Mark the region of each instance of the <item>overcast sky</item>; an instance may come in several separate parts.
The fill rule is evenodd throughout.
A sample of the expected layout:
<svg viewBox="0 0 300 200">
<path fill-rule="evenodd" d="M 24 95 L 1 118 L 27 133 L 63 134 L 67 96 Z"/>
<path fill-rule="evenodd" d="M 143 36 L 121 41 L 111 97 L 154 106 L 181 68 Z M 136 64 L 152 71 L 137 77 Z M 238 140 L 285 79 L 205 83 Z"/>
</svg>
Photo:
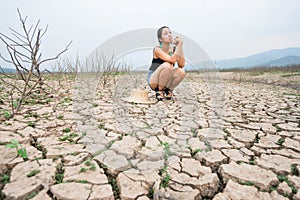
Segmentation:
<svg viewBox="0 0 300 200">
<path fill-rule="evenodd" d="M 272 49 L 300 46 L 300 0 L 189 0 L 185 1 L 167 0 L 153 0 L 149 1 L 137 0 L 52 0 L 11 0 L 7 1 L 1 0 L 0 32 L 8 34 L 10 27 L 20 30 L 16 8 L 19 8 L 23 15 L 29 17 L 29 24 L 41 18 L 41 27 L 50 26 L 44 39 L 42 49 L 45 55 L 53 55 L 64 48 L 69 41 L 74 40 L 66 55 L 73 57 L 78 53 L 82 57 L 86 57 L 99 45 L 112 37 L 127 31 L 144 28 L 158 28 L 163 25 L 167 25 L 173 30 L 183 34 L 198 43 L 212 59 L 218 59 L 242 57 Z M 6 50 L 1 43 L 0 50 L 1 54 Z"/>
</svg>

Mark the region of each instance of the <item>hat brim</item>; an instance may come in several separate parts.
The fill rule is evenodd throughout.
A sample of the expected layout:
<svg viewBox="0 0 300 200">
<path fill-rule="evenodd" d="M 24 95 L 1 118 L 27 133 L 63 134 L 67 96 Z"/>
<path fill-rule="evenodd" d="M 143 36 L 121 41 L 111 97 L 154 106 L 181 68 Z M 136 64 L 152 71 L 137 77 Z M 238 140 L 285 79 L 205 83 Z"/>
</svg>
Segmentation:
<svg viewBox="0 0 300 200">
<path fill-rule="evenodd" d="M 131 103 L 146 104 L 153 104 L 157 102 L 158 101 L 149 100 L 145 100 L 133 99 L 129 97 L 125 98 L 121 98 L 121 100 Z"/>
</svg>

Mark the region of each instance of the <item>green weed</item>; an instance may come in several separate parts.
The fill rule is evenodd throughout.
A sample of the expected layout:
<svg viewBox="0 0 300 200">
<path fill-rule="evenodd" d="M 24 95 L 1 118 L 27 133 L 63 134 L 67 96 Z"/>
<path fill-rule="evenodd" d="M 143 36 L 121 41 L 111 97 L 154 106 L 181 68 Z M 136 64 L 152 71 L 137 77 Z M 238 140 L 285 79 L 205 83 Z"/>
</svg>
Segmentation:
<svg viewBox="0 0 300 200">
<path fill-rule="evenodd" d="M 32 170 L 28 175 L 27 173 L 27 177 L 31 177 L 36 175 L 36 174 L 40 173 L 40 170 Z"/>
<path fill-rule="evenodd" d="M 6 144 L 5 147 L 8 148 L 15 148 L 17 152 L 17 156 L 18 156 L 24 159 L 24 160 L 28 160 L 28 156 L 27 152 L 25 148 L 24 149 L 20 143 L 19 145 L 19 142 L 13 139 L 12 139 L 9 144 Z"/>
</svg>

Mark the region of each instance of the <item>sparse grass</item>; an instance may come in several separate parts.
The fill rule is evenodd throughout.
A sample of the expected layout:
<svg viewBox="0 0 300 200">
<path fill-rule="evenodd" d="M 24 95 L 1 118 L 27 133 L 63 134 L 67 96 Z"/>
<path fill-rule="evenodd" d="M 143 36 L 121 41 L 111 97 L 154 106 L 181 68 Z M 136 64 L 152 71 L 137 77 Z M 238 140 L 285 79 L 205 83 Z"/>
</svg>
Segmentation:
<svg viewBox="0 0 300 200">
<path fill-rule="evenodd" d="M 289 183 L 289 181 L 287 177 L 288 176 L 281 175 L 277 175 L 277 177 L 280 182 L 284 182 Z"/>
<path fill-rule="evenodd" d="M 86 184 L 89 182 L 86 180 L 79 180 L 75 182 L 79 183 Z"/>
<path fill-rule="evenodd" d="M 298 190 L 288 179 L 287 176 L 281 175 L 277 175 L 278 180 L 281 182 L 286 182 L 290 188 L 291 188 L 293 193 L 295 194 L 299 191 Z"/>
<path fill-rule="evenodd" d="M 32 177 L 38 174 L 39 172 L 40 174 L 40 170 L 32 170 L 28 175 L 27 173 L 27 177 Z"/>
<path fill-rule="evenodd" d="M 63 120 L 64 116 L 63 115 L 59 115 L 58 117 L 57 115 L 57 119 L 62 120 Z"/>
<path fill-rule="evenodd" d="M 163 143 L 160 144 L 163 146 L 164 146 L 165 158 L 165 160 L 167 160 L 171 154 L 170 148 L 170 144 L 167 142 Z"/>
<path fill-rule="evenodd" d="M 250 186 L 254 186 L 254 183 L 251 181 L 245 181 L 239 180 L 239 184 L 244 185 Z"/>
<path fill-rule="evenodd" d="M 22 157 L 20 158 L 24 158 L 22 159 L 26 161 L 27 159 L 28 161 L 28 156 L 27 152 L 25 148 L 24 149 L 20 143 L 19 145 L 19 142 L 13 139 L 13 140 L 10 141 L 10 143 L 5 145 L 6 148 L 15 148 L 17 152 L 17 156 Z"/>
<path fill-rule="evenodd" d="M 92 165 L 89 169 L 89 170 L 94 171 L 96 170 L 96 167 L 93 163 Z"/>
<path fill-rule="evenodd" d="M 69 133 L 71 134 L 67 134 L 62 137 L 57 138 L 60 140 L 58 141 L 69 141 L 71 143 L 75 143 L 74 138 L 78 137 L 78 134 L 76 133 Z"/>
<path fill-rule="evenodd" d="M 255 161 L 252 159 L 250 159 L 249 162 L 250 165 L 255 165 Z"/>
<path fill-rule="evenodd" d="M 91 166 L 92 164 L 90 159 L 88 159 L 85 163 L 86 166 Z"/>
<path fill-rule="evenodd" d="M 166 188 L 168 186 L 170 179 L 171 181 L 171 177 L 166 171 L 164 178 L 163 176 L 162 180 L 160 184 L 160 188 Z"/>
<path fill-rule="evenodd" d="M 63 183 L 64 173 L 64 171 L 62 163 L 61 163 L 59 164 L 58 164 L 56 168 L 55 179 L 57 184 Z"/>
<path fill-rule="evenodd" d="M 112 188 L 114 195 L 114 196 L 118 196 L 118 192 L 119 188 L 117 184 L 116 178 L 112 177 L 111 178 L 110 177 L 108 181 L 109 183 L 112 187 Z"/>
<path fill-rule="evenodd" d="M 290 93 L 283 93 L 283 95 L 293 96 L 297 96 L 300 97 L 300 94 Z"/>
<path fill-rule="evenodd" d="M 34 198 L 38 193 L 34 191 L 35 192 L 32 192 L 28 195 L 30 196 L 27 196 L 26 200 L 28 200 Z"/>
<path fill-rule="evenodd" d="M 278 125 L 277 123 L 275 126 L 275 127 L 277 131 L 277 132 L 281 132 L 282 130 Z"/>
<path fill-rule="evenodd" d="M 67 127 L 68 128 L 64 128 L 63 131 L 64 133 L 68 133 L 72 130 L 71 129 Z"/>
<path fill-rule="evenodd" d="M 291 171 L 292 175 L 299 176 L 299 173 L 295 164 L 292 164 L 291 167 Z"/>
<path fill-rule="evenodd" d="M 78 171 L 81 173 L 88 171 L 87 170 L 87 169 L 83 167 Z"/>
<path fill-rule="evenodd" d="M 3 114 L 6 120 L 10 119 L 11 117 L 11 115 L 9 111 L 5 110 L 4 109 Z"/>
<path fill-rule="evenodd" d="M 277 140 L 279 141 L 276 142 L 277 145 L 282 146 L 283 142 L 284 144 L 285 138 L 281 138 Z"/>
<path fill-rule="evenodd" d="M 191 128 L 191 131 L 194 138 L 198 137 L 197 136 L 197 132 L 195 128 Z"/>
<path fill-rule="evenodd" d="M 255 138 L 255 143 L 259 143 L 260 137 L 259 138 L 258 133 Z"/>
<path fill-rule="evenodd" d="M 27 125 L 33 128 L 35 128 L 36 124 L 35 122 L 31 122 L 31 121 L 27 123 Z"/>
<path fill-rule="evenodd" d="M 99 129 L 104 129 L 105 128 L 105 124 L 104 123 L 100 123 L 98 126 Z"/>
<path fill-rule="evenodd" d="M 202 149 L 198 148 L 193 150 L 191 147 L 189 147 L 190 153 L 193 158 L 198 152 L 202 152 Z"/>
<path fill-rule="evenodd" d="M 300 73 L 297 73 L 293 74 L 286 74 L 280 76 L 282 77 L 289 77 L 296 76 L 300 76 Z"/>
<path fill-rule="evenodd" d="M 9 183 L 10 179 L 10 175 L 8 174 L 3 174 L 1 177 L 1 178 L 0 182 L 5 185 L 8 183 Z"/>
<path fill-rule="evenodd" d="M 149 195 L 147 195 L 149 199 L 153 199 L 154 197 L 154 191 L 153 187 L 149 187 L 148 194 Z"/>
</svg>

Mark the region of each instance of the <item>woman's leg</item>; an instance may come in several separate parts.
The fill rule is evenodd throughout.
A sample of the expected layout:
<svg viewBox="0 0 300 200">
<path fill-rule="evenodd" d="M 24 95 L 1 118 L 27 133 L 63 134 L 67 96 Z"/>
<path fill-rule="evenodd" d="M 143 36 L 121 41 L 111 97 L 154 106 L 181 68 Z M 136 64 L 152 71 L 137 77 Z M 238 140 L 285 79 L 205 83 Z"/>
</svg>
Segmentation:
<svg viewBox="0 0 300 200">
<path fill-rule="evenodd" d="M 155 90 L 157 87 L 161 92 L 167 85 L 168 82 L 169 84 L 171 77 L 172 79 L 173 68 L 171 64 L 167 62 L 165 62 L 159 66 L 151 76 L 150 79 L 150 85 L 151 89 Z"/>
<path fill-rule="evenodd" d="M 184 78 L 186 74 L 183 68 L 175 68 L 177 69 L 173 69 L 172 77 L 167 85 L 167 88 L 171 89 L 169 90 L 174 90 L 174 89 Z"/>
</svg>

